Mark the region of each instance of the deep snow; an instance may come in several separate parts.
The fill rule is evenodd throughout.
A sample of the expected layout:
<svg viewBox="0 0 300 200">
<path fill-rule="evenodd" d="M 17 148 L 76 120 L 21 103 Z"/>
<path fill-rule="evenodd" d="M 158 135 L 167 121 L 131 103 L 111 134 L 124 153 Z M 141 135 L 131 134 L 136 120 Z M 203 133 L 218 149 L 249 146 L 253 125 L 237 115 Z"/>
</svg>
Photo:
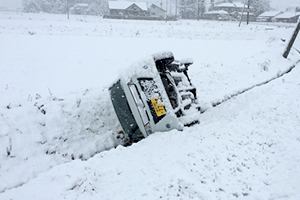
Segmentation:
<svg viewBox="0 0 300 200">
<path fill-rule="evenodd" d="M 68 20 L 62 15 L 0 13 L 0 96 L 0 199 L 177 199 L 300 199 L 300 139 L 299 64 L 288 74 L 279 76 L 300 60 L 300 54 L 293 49 L 287 60 L 281 56 L 290 37 L 295 28 L 295 24 L 261 24 L 253 23 L 239 27 L 237 22 L 193 21 L 181 21 L 173 22 L 106 20 L 97 17 L 73 16 Z M 156 133 L 138 143 L 126 148 L 119 145 L 121 141 L 116 138 L 116 132 L 120 130 L 110 102 L 107 89 L 112 82 L 118 78 L 119 71 L 144 57 L 165 50 L 171 50 L 177 58 L 192 58 L 195 62 L 190 68 L 190 76 L 198 91 L 200 104 L 208 110 L 201 115 L 201 124 L 179 131 Z M 215 107 L 210 106 L 225 99 L 232 95 L 251 87 L 249 91 L 234 97 Z M 260 86 L 252 87 L 273 78 L 277 79 Z M 299 37 L 294 46 L 300 50 Z"/>
</svg>

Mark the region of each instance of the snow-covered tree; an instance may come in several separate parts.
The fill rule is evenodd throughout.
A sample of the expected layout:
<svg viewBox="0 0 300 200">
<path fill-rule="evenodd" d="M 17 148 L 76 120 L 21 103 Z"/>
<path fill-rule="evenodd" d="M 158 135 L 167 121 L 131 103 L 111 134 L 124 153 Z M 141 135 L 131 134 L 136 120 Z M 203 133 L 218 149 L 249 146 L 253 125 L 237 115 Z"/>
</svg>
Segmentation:
<svg viewBox="0 0 300 200">
<path fill-rule="evenodd" d="M 196 8 L 195 6 L 196 0 L 180 0 L 179 5 L 179 13 L 181 17 L 181 18 L 186 19 L 194 19 L 196 16 Z"/>
<path fill-rule="evenodd" d="M 245 2 L 247 6 L 248 2 L 249 1 L 250 3 L 251 8 L 252 6 L 252 12 L 253 12 L 255 16 L 257 16 L 261 14 L 266 11 L 270 11 L 271 9 L 271 0 L 244 0 L 240 0 L 240 2 Z"/>
<path fill-rule="evenodd" d="M 263 12 L 271 10 L 270 1 L 271 0 L 250 0 L 250 6 L 253 7 L 253 12 L 255 16 L 257 16 L 263 13 Z"/>
<path fill-rule="evenodd" d="M 52 13 L 53 8 L 54 9 L 54 13 L 61 13 L 66 11 L 66 4 L 65 0 L 23 0 L 23 8 L 24 12 L 39 12 Z"/>
<path fill-rule="evenodd" d="M 180 0 L 179 5 L 179 13 L 181 17 L 181 18 L 186 19 L 196 19 L 202 16 L 205 11 L 205 0 Z"/>
<path fill-rule="evenodd" d="M 92 14 L 103 15 L 109 13 L 108 6 L 108 1 L 106 0 L 93 0 L 93 1 L 90 5 L 89 13 Z"/>
<path fill-rule="evenodd" d="M 37 0 L 23 0 L 23 8 L 24 12 L 31 13 L 36 13 L 41 11 L 41 7 L 40 6 L 36 1 Z"/>
<path fill-rule="evenodd" d="M 203 16 L 203 15 L 206 11 L 205 0 L 202 0 L 199 5 L 199 13 L 198 13 L 202 18 Z"/>
<path fill-rule="evenodd" d="M 66 0 L 56 0 L 53 5 L 51 12 L 52 13 L 58 14 L 65 13 L 67 10 L 67 5 L 65 1 Z"/>
<path fill-rule="evenodd" d="M 66 13 L 68 8 L 69 10 L 72 6 L 73 8 L 76 3 L 86 3 L 89 5 L 85 12 L 76 14 L 88 14 L 92 15 L 99 14 L 106 14 L 108 11 L 108 1 L 106 0 L 23 0 L 23 8 L 24 12 L 32 12 L 36 13 L 40 12 L 51 13 L 59 14 Z"/>
</svg>

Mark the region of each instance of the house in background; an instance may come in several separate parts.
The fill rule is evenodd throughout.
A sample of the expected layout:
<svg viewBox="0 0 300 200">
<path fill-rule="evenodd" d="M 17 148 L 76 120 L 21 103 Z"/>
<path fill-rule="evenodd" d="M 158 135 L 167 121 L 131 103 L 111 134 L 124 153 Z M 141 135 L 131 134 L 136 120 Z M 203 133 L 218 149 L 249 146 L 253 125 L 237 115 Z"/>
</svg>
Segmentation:
<svg viewBox="0 0 300 200">
<path fill-rule="evenodd" d="M 152 4 L 149 8 L 149 13 L 150 17 L 152 17 L 165 18 L 166 16 L 166 11 L 163 9 L 154 4 Z"/>
<path fill-rule="evenodd" d="M 242 17 L 242 21 L 247 21 L 248 15 L 248 13 L 244 11 L 245 12 L 241 12 L 235 11 L 230 14 L 234 20 L 235 19 L 240 20 Z M 249 12 L 249 21 L 255 21 L 255 18 L 253 13 Z"/>
<path fill-rule="evenodd" d="M 228 14 L 229 13 L 223 10 L 217 10 L 215 11 L 209 11 L 204 13 L 203 16 L 204 19 L 213 20 L 219 20 L 221 21 L 226 20 L 230 20 L 230 15 Z"/>
<path fill-rule="evenodd" d="M 298 19 L 300 15 L 300 12 L 286 12 L 282 14 L 277 16 L 274 18 L 276 21 L 277 22 L 292 23 L 297 23 Z"/>
<path fill-rule="evenodd" d="M 286 9 L 284 13 L 279 15 L 274 18 L 276 21 L 276 22 L 293 23 L 297 23 L 298 19 L 300 16 L 300 4 L 295 4 L 297 5 L 291 5 Z"/>
<path fill-rule="evenodd" d="M 239 2 L 235 2 L 233 3 L 223 3 L 215 5 L 211 7 L 211 10 L 223 10 L 229 13 L 230 15 L 233 12 L 242 12 L 244 8 L 244 12 L 247 12 L 248 11 L 247 6 L 244 6 L 244 4 Z"/>
<path fill-rule="evenodd" d="M 275 21 L 275 17 L 276 17 L 280 15 L 284 13 L 281 11 L 268 11 L 266 12 L 265 12 L 259 15 L 256 19 L 256 21 L 261 22 L 270 22 Z"/>
<path fill-rule="evenodd" d="M 228 19 L 236 20 L 240 20 L 242 16 L 242 20 L 245 21 L 247 20 L 247 13 L 249 10 L 249 19 L 250 21 L 254 21 L 254 14 L 252 13 L 252 9 L 254 8 L 250 7 L 249 9 L 242 3 L 238 2 L 235 2 L 231 3 L 223 3 L 215 5 L 211 7 L 210 8 L 210 12 L 203 14 L 207 16 L 209 15 L 215 18 L 214 15 L 218 15 L 217 11 L 223 11 L 227 12 L 230 16 Z M 215 12 L 212 12 L 213 11 Z"/>
<path fill-rule="evenodd" d="M 109 12 L 111 16 L 131 16 L 138 17 L 147 16 L 148 11 L 147 4 L 146 2 L 138 2 L 120 1 L 109 1 Z"/>
</svg>

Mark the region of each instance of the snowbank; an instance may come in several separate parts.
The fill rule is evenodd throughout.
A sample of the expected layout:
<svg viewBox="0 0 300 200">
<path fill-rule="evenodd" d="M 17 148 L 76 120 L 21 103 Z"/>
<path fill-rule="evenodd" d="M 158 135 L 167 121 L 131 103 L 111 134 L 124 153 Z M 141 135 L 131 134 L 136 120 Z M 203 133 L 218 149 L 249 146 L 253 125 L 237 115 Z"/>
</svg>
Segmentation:
<svg viewBox="0 0 300 200">
<path fill-rule="evenodd" d="M 175 199 L 299 199 L 299 151 L 300 104 L 299 99 L 299 64 L 288 74 L 279 76 L 300 60 L 299 53 L 293 49 L 287 60 L 281 56 L 295 27 L 291 25 L 287 26 L 252 24 L 238 28 L 238 24 L 231 22 L 195 21 L 161 22 L 108 20 L 95 17 L 73 16 L 68 20 L 62 15 L 0 13 L 0 61 L 0 199 Z M 156 133 L 144 140 L 127 148 L 121 146 L 116 134 L 120 128 L 109 98 L 107 88 L 118 76 L 119 71 L 146 56 L 170 49 L 178 59 L 186 57 L 193 58 L 194 63 L 189 70 L 192 81 L 198 90 L 199 101 L 209 109 L 201 116 L 201 124 L 179 131 Z M 234 97 L 215 107 L 210 106 L 252 86 L 253 88 L 245 93 Z M 257 87 L 253 87 L 270 79 L 275 80 Z M 294 47 L 300 49 L 299 37 Z"/>
</svg>

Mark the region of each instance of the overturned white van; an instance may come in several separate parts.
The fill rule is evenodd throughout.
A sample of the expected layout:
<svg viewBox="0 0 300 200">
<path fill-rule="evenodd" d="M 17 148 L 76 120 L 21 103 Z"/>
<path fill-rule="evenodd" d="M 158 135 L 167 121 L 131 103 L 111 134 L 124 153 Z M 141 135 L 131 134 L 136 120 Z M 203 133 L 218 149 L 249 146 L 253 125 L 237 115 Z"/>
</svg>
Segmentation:
<svg viewBox="0 0 300 200">
<path fill-rule="evenodd" d="M 130 142 L 136 142 L 155 132 L 162 131 L 167 131 L 173 129 L 182 130 L 184 126 L 188 126 L 199 123 L 200 107 L 197 103 L 196 90 L 191 83 L 187 73 L 188 67 L 192 64 L 192 60 L 179 61 L 175 61 L 172 52 L 163 52 L 151 56 L 147 59 L 135 64 L 125 71 L 121 76 L 109 89 L 112 102 L 119 121 L 126 136 Z"/>
</svg>

